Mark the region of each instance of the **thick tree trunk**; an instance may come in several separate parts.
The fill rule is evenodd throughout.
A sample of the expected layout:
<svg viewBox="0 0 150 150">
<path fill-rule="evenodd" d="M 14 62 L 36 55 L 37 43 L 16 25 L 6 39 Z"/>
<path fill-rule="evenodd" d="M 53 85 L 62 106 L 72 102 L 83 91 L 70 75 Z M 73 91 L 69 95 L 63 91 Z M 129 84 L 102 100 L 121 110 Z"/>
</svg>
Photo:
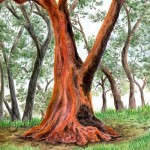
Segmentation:
<svg viewBox="0 0 150 150">
<path fill-rule="evenodd" d="M 112 139 L 112 138 L 117 136 L 117 133 L 110 128 L 105 125 L 100 121 L 96 118 L 95 119 L 91 103 L 91 93 L 89 92 L 85 92 L 81 86 L 83 84 L 81 79 L 80 81 L 80 75 L 78 75 L 79 70 L 75 66 L 69 65 L 69 69 L 68 67 L 66 68 L 64 64 L 62 67 L 62 72 L 56 82 L 55 82 L 53 95 L 50 101 L 46 114 L 46 116 L 42 122 L 39 126 L 34 127 L 25 133 L 24 136 L 32 136 L 35 140 L 44 139 L 54 144 L 59 142 L 68 143 L 76 143 L 79 145 L 83 145 L 87 143 L 87 141 L 96 142 L 96 141 L 105 140 L 107 141 Z"/>
<path fill-rule="evenodd" d="M 89 55 L 84 63 L 83 63 L 78 55 L 73 37 L 72 29 L 67 7 L 67 0 L 59 0 L 58 5 L 55 1 L 49 0 L 51 1 L 35 1 L 47 10 L 52 21 L 55 37 L 55 50 L 54 73 L 54 89 L 53 94 L 46 112 L 45 118 L 43 120 L 40 125 L 36 126 L 32 128 L 28 131 L 24 133 L 23 137 L 31 137 L 37 140 L 43 139 L 49 142 L 54 143 L 62 142 L 63 143 L 75 143 L 79 145 L 85 145 L 89 141 L 94 142 L 103 140 L 108 141 L 119 135 L 112 129 L 104 124 L 94 116 L 91 101 L 91 95 L 90 91 L 93 78 L 95 72 L 99 64 L 101 58 L 104 51 L 111 32 L 112 31 L 119 14 L 120 9 L 124 1 L 122 0 L 113 0 L 110 9 L 106 18 L 98 35 L 95 43 Z"/>
<path fill-rule="evenodd" d="M 0 62 L 0 121 L 3 120 L 3 110 L 4 96 L 4 74 L 3 67 L 1 61 Z"/>
<path fill-rule="evenodd" d="M 116 110 L 120 110 L 125 108 L 124 107 L 122 100 L 121 102 L 121 97 L 119 91 L 115 80 L 108 68 L 107 68 L 101 64 L 100 67 L 101 69 L 108 79 L 111 87 L 112 95 L 113 93 L 114 103 Z"/>
</svg>

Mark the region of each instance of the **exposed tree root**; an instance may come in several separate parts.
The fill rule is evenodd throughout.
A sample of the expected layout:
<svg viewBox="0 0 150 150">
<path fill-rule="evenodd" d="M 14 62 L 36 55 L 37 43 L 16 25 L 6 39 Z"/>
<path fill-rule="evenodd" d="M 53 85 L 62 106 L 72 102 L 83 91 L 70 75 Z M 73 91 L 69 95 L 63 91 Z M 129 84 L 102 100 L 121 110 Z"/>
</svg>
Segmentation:
<svg viewBox="0 0 150 150">
<path fill-rule="evenodd" d="M 94 117 L 92 112 L 91 111 L 86 105 L 81 105 L 76 117 L 75 118 L 71 118 L 67 123 L 65 121 L 63 122 L 60 124 L 57 119 L 51 120 L 50 122 L 48 121 L 43 125 L 41 127 L 41 125 L 34 127 L 28 131 L 24 133 L 23 137 L 31 137 L 36 140 L 46 140 L 46 141 L 54 144 L 59 143 L 74 143 L 78 145 L 82 146 L 88 143 L 89 142 L 108 141 L 113 140 L 111 139 L 119 137 L 118 136 L 118 135 L 112 128 L 108 127 L 95 117 Z M 59 116 L 55 117 L 57 118 L 58 117 L 59 119 Z"/>
</svg>

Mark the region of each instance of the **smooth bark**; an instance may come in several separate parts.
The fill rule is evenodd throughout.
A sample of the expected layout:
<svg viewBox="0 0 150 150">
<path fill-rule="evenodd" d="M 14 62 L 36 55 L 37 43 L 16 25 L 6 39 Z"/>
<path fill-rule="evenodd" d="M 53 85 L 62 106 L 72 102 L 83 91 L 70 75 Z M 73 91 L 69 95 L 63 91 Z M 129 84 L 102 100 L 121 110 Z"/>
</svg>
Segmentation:
<svg viewBox="0 0 150 150">
<path fill-rule="evenodd" d="M 139 18 L 135 24 L 133 28 L 131 28 L 131 24 L 129 15 L 129 11 L 126 6 L 125 4 L 124 7 L 127 15 L 128 23 L 128 33 L 125 44 L 122 51 L 122 64 L 125 72 L 130 84 L 129 102 L 129 108 L 134 108 L 136 107 L 135 94 L 135 89 L 133 76 L 129 65 L 128 62 L 128 53 L 130 44 L 134 34 L 139 26 L 142 17 Z"/>
<path fill-rule="evenodd" d="M 3 109 L 4 111 L 3 107 L 4 99 L 4 73 L 2 63 L 0 60 L 0 121 L 3 120 L 3 116 L 4 114 Z"/>
<path fill-rule="evenodd" d="M 50 42 L 52 37 L 51 34 L 50 20 L 42 13 L 38 7 L 39 6 L 36 6 L 37 10 L 37 14 L 42 17 L 42 19 L 46 22 L 48 33 L 47 31 L 47 36 L 43 44 L 40 43 L 37 36 L 36 35 L 34 29 L 31 24 L 30 20 L 28 16 L 24 6 L 22 5 L 20 8 L 25 19 L 26 19 L 26 23 L 25 27 L 28 32 L 32 38 L 36 46 L 37 50 L 37 55 L 35 60 L 33 69 L 29 83 L 27 95 L 26 100 L 25 110 L 24 111 L 22 120 L 24 121 L 26 120 L 30 120 L 32 119 L 32 115 L 34 103 L 34 99 L 37 85 L 37 81 L 40 71 L 41 70 L 43 61 Z"/>
<path fill-rule="evenodd" d="M 106 92 L 105 84 L 106 78 L 103 78 L 102 76 L 101 80 L 101 84 L 100 84 L 102 88 L 102 96 L 103 102 L 101 110 L 102 112 L 106 111 L 107 107 L 107 101 L 106 96 L 107 90 Z"/>
<path fill-rule="evenodd" d="M 4 99 L 4 103 L 7 110 L 10 116 L 12 116 L 12 110 L 9 105 L 7 101 L 5 100 Z"/>
<path fill-rule="evenodd" d="M 9 90 L 10 90 L 11 104 L 11 111 L 12 109 L 11 113 L 12 111 L 11 115 L 11 119 L 12 121 L 19 120 L 21 119 L 20 114 L 18 103 L 17 101 L 15 87 L 14 82 L 11 71 L 10 67 L 10 63 L 11 55 L 15 48 L 16 48 L 15 44 L 16 45 L 18 41 L 18 35 L 15 41 L 13 46 L 12 47 L 9 59 L 8 58 L 5 53 L 4 48 L 4 46 L 1 42 L 1 47 L 3 55 L 4 60 L 6 65 L 7 74 L 8 78 Z M 20 34 L 21 33 L 17 34 L 20 35 Z"/>
<path fill-rule="evenodd" d="M 30 79 L 28 87 L 28 90 L 26 100 L 25 107 L 22 119 L 23 121 L 27 120 L 31 120 L 32 119 L 32 115 L 34 103 L 34 99 L 36 90 L 36 87 L 40 88 L 39 87 L 37 82 L 40 71 L 41 70 L 43 61 L 50 42 L 52 37 L 51 31 L 51 27 L 49 18 L 43 13 L 42 12 L 36 4 L 35 6 L 37 11 L 34 12 L 41 17 L 45 22 L 47 26 L 47 36 L 42 45 L 40 42 L 38 38 L 30 21 L 30 17 L 27 13 L 25 8 L 24 5 L 20 5 L 20 9 L 25 19 L 26 23 L 24 27 L 28 32 L 32 39 L 36 47 L 37 51 L 36 59 L 35 60 L 33 70 Z M 14 16 L 15 18 L 19 20 L 21 19 L 20 16 L 18 16 L 17 12 L 14 10 L 12 6 L 9 6 L 8 4 L 6 5 L 9 10 Z M 30 14 L 31 15 L 32 11 Z"/>
<path fill-rule="evenodd" d="M 111 88 L 112 93 L 113 95 L 114 101 L 115 109 L 118 110 L 124 109 L 124 106 L 122 101 L 121 100 L 121 96 L 118 89 L 117 84 L 112 74 L 107 67 L 106 67 L 101 64 L 100 67 L 103 73 L 105 74 L 109 81 Z"/>
<path fill-rule="evenodd" d="M 144 93 L 143 91 L 146 85 L 146 80 L 143 81 L 143 85 L 141 87 L 140 85 L 135 79 L 134 77 L 134 81 L 135 83 L 138 87 L 140 92 L 141 102 L 141 106 L 145 106 L 145 102 Z"/>
</svg>

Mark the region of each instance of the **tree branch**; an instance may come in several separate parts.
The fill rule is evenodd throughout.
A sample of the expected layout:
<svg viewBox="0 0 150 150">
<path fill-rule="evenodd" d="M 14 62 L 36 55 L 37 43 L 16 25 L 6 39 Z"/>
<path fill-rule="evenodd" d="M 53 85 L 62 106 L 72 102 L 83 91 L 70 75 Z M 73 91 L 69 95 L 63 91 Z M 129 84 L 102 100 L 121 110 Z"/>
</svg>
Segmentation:
<svg viewBox="0 0 150 150">
<path fill-rule="evenodd" d="M 50 84 L 54 79 L 53 77 L 52 79 L 47 82 L 46 86 L 44 91 L 46 92 L 48 88 L 48 87 Z"/>
<path fill-rule="evenodd" d="M 122 5 L 124 6 L 125 11 L 127 15 L 128 25 L 128 34 L 130 34 L 131 30 L 131 23 L 129 15 L 129 11 L 126 4 Z"/>
<path fill-rule="evenodd" d="M 6 107 L 10 116 L 12 116 L 12 111 L 7 101 L 5 99 L 4 101 L 5 107 Z"/>
<path fill-rule="evenodd" d="M 73 12 L 77 5 L 79 0 L 74 0 L 72 4 L 70 5 L 69 12 Z"/>
<path fill-rule="evenodd" d="M 136 81 L 135 76 L 133 76 L 134 82 L 138 87 L 141 91 L 142 89 L 139 83 Z"/>
<path fill-rule="evenodd" d="M 96 84 L 95 91 L 97 89 L 99 85 L 102 86 L 102 83 L 100 82 L 98 82 L 97 86 Z"/>
<path fill-rule="evenodd" d="M 38 5 L 35 4 L 36 8 L 38 12 L 37 14 L 42 17 L 42 18 L 45 22 L 47 26 L 47 31 L 48 29 L 47 34 L 47 35 L 45 40 L 43 44 L 42 45 L 42 49 L 44 52 L 47 48 L 50 42 L 50 39 L 51 41 L 53 34 L 52 36 L 52 31 L 51 27 L 50 20 L 47 16 L 46 17 L 44 13 L 42 13 L 42 12 L 38 6 Z"/>
<path fill-rule="evenodd" d="M 9 7 L 7 0 L 5 3 L 6 8 L 12 13 L 15 18 L 19 20 L 20 19 L 21 19 L 17 14 L 15 10 L 12 5 L 10 6 Z"/>
<path fill-rule="evenodd" d="M 76 24 L 77 22 L 80 28 L 80 31 L 83 37 L 87 51 L 88 51 L 89 54 L 90 50 L 90 49 L 88 45 L 88 40 L 87 42 L 86 36 L 83 29 L 82 25 L 79 18 L 78 14 L 77 13 L 77 17 L 78 21 L 77 19 Z"/>
<path fill-rule="evenodd" d="M 13 46 L 11 47 L 10 54 L 9 58 L 11 58 L 11 54 L 12 55 L 14 51 L 17 47 L 19 40 L 20 39 L 23 32 L 24 27 L 21 27 L 18 33 L 18 34 L 15 39 L 14 42 Z"/>
<path fill-rule="evenodd" d="M 98 34 L 95 42 L 92 48 L 83 65 L 81 69 L 81 76 L 83 83 L 83 85 L 81 85 L 86 89 L 83 90 L 89 91 L 91 90 L 91 86 L 95 71 L 96 71 L 98 67 L 101 60 L 103 54 L 106 48 L 106 46 L 112 31 L 118 18 L 119 14 L 119 13 L 124 2 L 124 0 L 112 0 L 112 2 L 106 17 Z M 87 82 L 88 80 L 88 84 Z"/>
<path fill-rule="evenodd" d="M 147 78 L 145 77 L 143 80 L 142 90 L 144 90 L 145 87 L 147 82 Z"/>
<path fill-rule="evenodd" d="M 108 94 L 106 93 L 112 90 L 110 89 L 108 89 L 108 91 L 107 89 L 105 93 Z"/>
<path fill-rule="evenodd" d="M 37 49 L 38 54 L 41 54 L 41 45 L 38 38 L 35 33 L 33 26 L 32 26 L 29 18 L 25 8 L 24 5 L 20 5 L 20 8 L 23 15 L 26 21 L 26 23 L 25 27 L 29 33 L 35 44 Z"/>
</svg>

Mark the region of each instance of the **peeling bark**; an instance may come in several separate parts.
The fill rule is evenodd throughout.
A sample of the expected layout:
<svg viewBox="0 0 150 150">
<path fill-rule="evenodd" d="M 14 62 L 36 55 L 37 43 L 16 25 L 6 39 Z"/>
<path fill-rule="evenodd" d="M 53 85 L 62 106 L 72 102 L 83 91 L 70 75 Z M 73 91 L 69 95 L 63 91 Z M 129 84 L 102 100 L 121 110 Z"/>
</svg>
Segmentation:
<svg viewBox="0 0 150 150">
<path fill-rule="evenodd" d="M 51 19 L 54 31 L 55 41 L 55 48 L 54 71 L 54 87 L 53 94 L 48 107 L 44 118 L 40 125 L 34 127 L 24 133 L 23 137 L 31 137 L 36 140 L 45 140 L 54 144 L 61 142 L 62 143 L 75 143 L 79 145 L 84 145 L 88 142 L 109 141 L 119 136 L 118 135 L 117 132 L 112 129 L 104 124 L 94 116 L 91 100 L 91 86 L 94 74 L 98 66 L 110 35 L 117 20 L 121 7 L 125 0 L 113 0 L 108 13 L 100 31 L 93 47 L 84 63 L 81 60 L 77 52 L 73 34 L 72 27 L 69 16 L 69 11 L 67 7 L 67 0 L 59 0 L 58 4 L 53 0 L 46 1 L 36 0 L 34 1 L 46 9 Z M 14 0 L 19 3 L 25 2 L 24 0 Z"/>
</svg>

